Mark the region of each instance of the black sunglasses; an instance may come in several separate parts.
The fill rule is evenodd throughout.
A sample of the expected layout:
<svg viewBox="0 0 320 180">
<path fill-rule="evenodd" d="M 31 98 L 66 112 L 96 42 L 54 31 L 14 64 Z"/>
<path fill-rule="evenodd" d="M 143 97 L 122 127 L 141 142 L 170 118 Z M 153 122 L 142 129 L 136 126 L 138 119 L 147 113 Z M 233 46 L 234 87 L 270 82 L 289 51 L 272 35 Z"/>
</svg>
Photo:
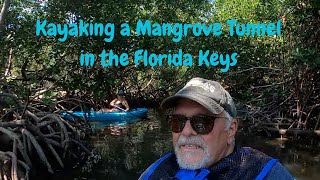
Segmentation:
<svg viewBox="0 0 320 180">
<path fill-rule="evenodd" d="M 194 131 L 198 134 L 204 135 L 209 134 L 212 130 L 214 126 L 214 121 L 218 118 L 225 118 L 223 117 L 219 117 L 204 115 L 198 115 L 191 117 L 187 117 L 183 115 L 177 114 L 167 115 L 167 119 L 171 129 L 173 133 L 178 133 L 182 132 L 183 129 L 188 119 L 189 121 L 190 119 L 190 123 Z"/>
</svg>

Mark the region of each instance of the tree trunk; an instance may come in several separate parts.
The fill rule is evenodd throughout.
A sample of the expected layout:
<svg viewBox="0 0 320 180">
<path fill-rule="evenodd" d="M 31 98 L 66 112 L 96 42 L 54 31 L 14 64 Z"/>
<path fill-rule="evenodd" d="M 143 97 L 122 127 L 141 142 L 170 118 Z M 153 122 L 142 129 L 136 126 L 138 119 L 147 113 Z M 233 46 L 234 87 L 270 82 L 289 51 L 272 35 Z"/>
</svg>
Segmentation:
<svg viewBox="0 0 320 180">
<path fill-rule="evenodd" d="M 7 14 L 10 2 L 10 0 L 4 0 L 3 6 L 0 13 L 0 34 L 3 32 L 4 28 L 4 22 L 6 17 L 6 13 Z"/>
<path fill-rule="evenodd" d="M 12 53 L 13 49 L 11 48 L 9 52 L 9 54 L 6 66 L 4 67 L 6 67 L 4 76 L 6 77 L 11 75 L 11 71 L 12 61 Z"/>
</svg>

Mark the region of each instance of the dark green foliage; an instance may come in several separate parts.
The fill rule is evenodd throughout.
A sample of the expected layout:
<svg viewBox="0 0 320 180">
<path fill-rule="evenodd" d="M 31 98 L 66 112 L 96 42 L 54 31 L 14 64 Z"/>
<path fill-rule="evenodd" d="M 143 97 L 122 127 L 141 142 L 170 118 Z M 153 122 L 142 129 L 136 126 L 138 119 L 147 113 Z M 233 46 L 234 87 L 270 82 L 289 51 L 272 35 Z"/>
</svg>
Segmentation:
<svg viewBox="0 0 320 180">
<path fill-rule="evenodd" d="M 142 96 L 149 100 L 158 101 L 177 90 L 189 79 L 196 76 L 218 80 L 224 84 L 238 102 L 249 102 L 262 107 L 278 96 L 278 104 L 290 97 L 289 104 L 294 105 L 296 99 L 303 99 L 300 92 L 315 87 L 310 96 L 315 96 L 319 90 L 318 86 L 320 61 L 319 49 L 320 35 L 319 26 L 320 22 L 319 5 L 318 0 L 250 0 L 245 2 L 241 0 L 216 0 L 213 4 L 206 1 L 160 1 L 156 0 L 118 1 L 93 0 L 87 1 L 67 1 L 63 0 L 41 1 L 30 0 L 26 1 L 17 0 L 12 2 L 5 23 L 5 30 L 0 36 L 0 62 L 1 84 L 10 84 L 15 87 L 15 93 L 25 97 L 29 93 L 23 93 L 30 89 L 32 94 L 53 84 L 57 89 L 75 93 L 80 96 L 102 100 L 111 99 L 117 87 L 124 88 L 129 96 L 137 97 Z M 275 22 L 280 19 L 282 24 L 280 37 L 247 37 L 229 36 L 226 27 L 222 36 L 185 37 L 178 43 L 174 43 L 170 37 L 160 37 L 138 36 L 123 37 L 119 34 L 120 23 L 127 22 L 133 30 L 138 19 L 161 23 L 209 23 L 220 22 L 224 25 L 228 19 L 235 19 L 243 23 L 262 23 Z M 211 67 L 200 67 L 195 64 L 191 67 L 158 66 L 154 67 L 140 65 L 136 67 L 129 58 L 130 65 L 123 67 L 101 67 L 99 61 L 92 67 L 81 67 L 79 63 L 80 50 L 93 53 L 97 56 L 103 49 L 108 50 L 112 49 L 117 54 L 128 53 L 130 58 L 137 49 L 145 49 L 156 54 L 172 52 L 176 52 L 181 48 L 186 53 L 193 55 L 195 60 L 199 50 L 209 50 L 221 54 L 238 53 L 238 63 L 226 73 L 219 71 L 223 66 Z M 36 37 L 35 32 L 35 19 L 46 19 L 50 22 L 66 23 L 70 20 L 77 22 L 80 18 L 87 21 L 106 23 L 110 22 L 116 25 L 116 34 L 114 40 L 110 43 L 103 42 L 103 37 L 70 37 L 63 43 L 59 42 L 57 37 Z M 10 75 L 3 77 L 9 62 L 11 58 Z M 306 77 L 312 77 L 308 84 L 304 83 Z M 259 96 L 262 101 L 251 101 Z M 318 97 L 314 102 L 320 102 Z M 290 106 L 284 102 L 285 107 Z M 306 107 L 311 106 L 307 102 Z"/>
</svg>

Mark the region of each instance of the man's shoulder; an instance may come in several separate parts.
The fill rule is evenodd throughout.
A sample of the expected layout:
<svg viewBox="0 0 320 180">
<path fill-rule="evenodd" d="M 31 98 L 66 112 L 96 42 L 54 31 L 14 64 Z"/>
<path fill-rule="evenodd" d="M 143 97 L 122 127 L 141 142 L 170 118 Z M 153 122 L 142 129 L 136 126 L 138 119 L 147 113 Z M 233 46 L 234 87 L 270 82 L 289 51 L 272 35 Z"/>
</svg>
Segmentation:
<svg viewBox="0 0 320 180">
<path fill-rule="evenodd" d="M 269 157 L 271 157 L 262 152 L 256 149 L 249 147 L 239 147 L 243 150 L 242 151 L 248 154 L 256 154 L 262 156 Z"/>
<path fill-rule="evenodd" d="M 276 161 L 267 174 L 266 173 L 265 179 L 273 180 L 274 179 L 285 180 L 294 179 L 290 173 L 288 171 L 278 160 L 273 158 L 258 150 L 250 147 L 242 147 L 244 154 L 251 155 L 255 154 L 254 155 L 255 158 L 260 159 L 260 158 L 263 159 L 268 160 L 268 162 L 270 162 L 276 160 Z M 267 166 L 266 164 L 265 166 Z"/>
<path fill-rule="evenodd" d="M 252 161 L 252 160 L 256 161 L 260 161 L 264 163 L 268 162 L 269 160 L 273 159 L 273 158 L 258 150 L 250 147 L 237 147 L 235 151 L 236 151 L 235 155 L 237 156 L 241 156 L 241 159 L 244 160 Z"/>
<path fill-rule="evenodd" d="M 175 161 L 175 157 L 174 153 L 167 153 L 167 154 L 163 156 L 157 160 L 146 169 L 141 175 L 139 179 L 140 180 L 153 179 L 157 179 L 160 177 L 157 175 L 161 175 L 161 177 L 169 177 L 176 170 L 177 166 Z"/>
<path fill-rule="evenodd" d="M 281 163 L 277 162 L 272 168 L 269 172 L 265 178 L 265 180 L 271 180 L 275 179 L 282 180 L 291 180 L 295 179 L 293 177 L 288 171 Z"/>
</svg>

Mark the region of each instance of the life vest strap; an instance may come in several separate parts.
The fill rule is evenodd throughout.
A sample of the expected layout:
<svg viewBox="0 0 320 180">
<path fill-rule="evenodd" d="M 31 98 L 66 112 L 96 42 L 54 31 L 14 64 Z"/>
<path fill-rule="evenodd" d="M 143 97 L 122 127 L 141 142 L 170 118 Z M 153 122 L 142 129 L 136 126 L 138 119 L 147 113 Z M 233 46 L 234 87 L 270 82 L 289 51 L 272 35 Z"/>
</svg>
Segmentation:
<svg viewBox="0 0 320 180">
<path fill-rule="evenodd" d="M 267 164 L 266 164 L 262 170 L 256 178 L 255 180 L 263 180 L 266 176 L 268 173 L 279 160 L 277 159 L 273 159 L 269 160 Z"/>
<path fill-rule="evenodd" d="M 175 178 L 176 178 L 180 180 L 207 180 L 206 176 L 211 172 L 207 169 L 202 169 L 197 175 L 197 171 L 195 170 L 191 170 L 181 169 L 176 173 Z"/>
<path fill-rule="evenodd" d="M 169 153 L 159 159 L 155 162 L 146 170 L 146 174 L 142 175 L 139 180 L 141 179 L 142 180 L 148 180 L 149 178 L 159 165 L 165 160 L 173 154 L 171 153 Z"/>
</svg>

